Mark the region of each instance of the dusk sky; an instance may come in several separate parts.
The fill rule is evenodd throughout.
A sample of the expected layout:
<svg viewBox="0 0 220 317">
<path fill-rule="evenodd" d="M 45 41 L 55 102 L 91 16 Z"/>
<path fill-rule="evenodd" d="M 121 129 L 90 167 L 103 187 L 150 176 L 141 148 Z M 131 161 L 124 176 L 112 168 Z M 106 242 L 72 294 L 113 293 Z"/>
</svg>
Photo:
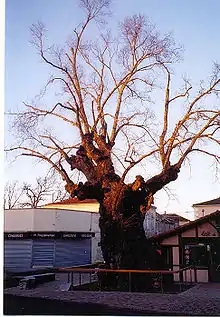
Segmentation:
<svg viewBox="0 0 220 317">
<path fill-rule="evenodd" d="M 23 101 L 30 101 L 39 93 L 50 74 L 50 70 L 41 61 L 35 49 L 30 43 L 30 26 L 38 21 L 42 21 L 48 30 L 48 38 L 51 43 L 64 44 L 82 18 L 82 11 L 77 7 L 77 0 L 6 0 L 6 44 L 5 67 L 5 111 L 21 109 Z M 134 1 L 126 0 L 114 0 L 112 6 L 113 15 L 110 19 L 108 27 L 116 28 L 118 22 L 126 16 L 138 13 L 146 14 L 162 33 L 172 32 L 176 41 L 184 46 L 184 59 L 175 69 L 179 76 L 187 74 L 194 83 L 199 83 L 200 79 L 205 79 L 210 75 L 213 60 L 220 62 L 220 21 L 219 17 L 220 7 L 219 0 L 206 1 L 196 0 L 188 0 L 182 1 L 170 0 L 164 1 L 160 0 L 138 0 Z M 157 193 L 155 197 L 155 204 L 159 212 L 174 212 L 191 218 L 192 214 L 188 213 L 193 203 L 213 199 L 220 196 L 220 183 L 215 181 L 215 176 L 211 167 L 212 159 L 196 155 L 192 161 L 191 170 L 187 167 L 183 168 L 177 181 L 169 185 L 178 199 L 169 201 L 164 191 Z M 6 161 L 5 180 L 15 180 L 33 182 L 37 176 L 43 173 L 39 164 L 33 164 L 30 158 L 23 158 L 10 165 Z M 11 134 L 8 128 L 6 117 L 5 132 L 5 144 L 13 142 Z M 178 86 L 178 82 L 174 84 Z"/>
</svg>

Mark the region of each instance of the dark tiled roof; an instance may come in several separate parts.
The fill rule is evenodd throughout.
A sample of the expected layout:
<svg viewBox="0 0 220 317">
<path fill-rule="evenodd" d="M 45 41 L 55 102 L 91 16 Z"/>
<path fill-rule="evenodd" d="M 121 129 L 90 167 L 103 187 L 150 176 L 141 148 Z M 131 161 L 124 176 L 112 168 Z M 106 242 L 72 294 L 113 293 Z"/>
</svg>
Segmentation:
<svg viewBox="0 0 220 317">
<path fill-rule="evenodd" d="M 69 205 L 73 204 L 88 203 L 98 203 L 97 200 L 93 199 L 86 199 L 81 201 L 77 198 L 71 198 L 61 201 L 56 202 L 47 204 L 43 206 L 60 205 Z"/>
<path fill-rule="evenodd" d="M 163 216 L 165 219 L 169 219 L 172 220 L 177 219 L 179 221 L 190 221 L 190 220 L 183 217 L 177 214 L 163 214 Z"/>
<path fill-rule="evenodd" d="M 207 205 L 213 205 L 220 204 L 220 197 L 217 198 L 209 201 L 208 201 L 197 203 L 192 205 L 194 208 L 194 206 Z"/>
<path fill-rule="evenodd" d="M 193 227 L 197 224 L 201 224 L 206 222 L 218 216 L 220 217 L 220 210 L 218 210 L 206 216 L 205 216 L 198 219 L 177 227 L 175 228 L 160 234 L 155 235 L 149 238 L 151 240 L 162 240 L 169 237 L 185 231 Z"/>
</svg>

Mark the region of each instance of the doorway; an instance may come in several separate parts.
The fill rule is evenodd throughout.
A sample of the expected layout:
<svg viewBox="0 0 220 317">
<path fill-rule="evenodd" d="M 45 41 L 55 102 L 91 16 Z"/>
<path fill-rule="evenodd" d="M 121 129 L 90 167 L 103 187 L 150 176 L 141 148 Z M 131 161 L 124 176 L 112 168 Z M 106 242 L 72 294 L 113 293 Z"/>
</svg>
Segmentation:
<svg viewBox="0 0 220 317">
<path fill-rule="evenodd" d="M 207 244 L 207 249 L 209 252 L 210 263 L 209 268 L 209 277 L 211 282 L 220 282 L 220 241 L 217 241 L 219 240 L 211 242 L 208 246 Z"/>
</svg>

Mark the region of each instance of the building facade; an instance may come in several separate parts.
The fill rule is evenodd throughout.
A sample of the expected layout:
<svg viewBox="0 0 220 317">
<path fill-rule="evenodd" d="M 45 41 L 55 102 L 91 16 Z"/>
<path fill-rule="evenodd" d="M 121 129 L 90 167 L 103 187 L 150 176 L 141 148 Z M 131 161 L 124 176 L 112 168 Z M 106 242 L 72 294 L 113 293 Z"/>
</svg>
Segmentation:
<svg viewBox="0 0 220 317">
<path fill-rule="evenodd" d="M 220 210 L 220 197 L 217 198 L 209 201 L 208 201 L 197 203 L 192 205 L 192 206 L 194 209 L 194 215 L 195 219 L 200 219 L 198 218 L 203 217 L 212 213 L 216 211 L 216 210 Z"/>
<path fill-rule="evenodd" d="M 6 269 L 12 271 L 23 271 L 38 268 L 47 268 L 68 267 L 93 263 L 103 260 L 100 244 L 99 213 L 99 204 L 96 200 L 88 199 L 81 201 L 75 198 L 71 198 L 63 201 L 46 205 L 41 208 L 33 209 L 17 209 L 5 210 L 4 233 L 5 233 L 4 264 Z M 178 223 L 157 213 L 155 206 L 151 206 L 150 210 L 146 213 L 144 223 L 144 229 L 147 237 L 166 232 L 174 228 Z"/>
<path fill-rule="evenodd" d="M 144 225 L 145 234 L 148 238 L 156 234 L 162 233 L 168 231 L 172 229 L 177 225 L 173 220 L 167 219 L 162 215 L 158 213 L 157 213 L 156 209 L 158 209 L 154 206 L 151 206 L 150 210 L 145 214 Z"/>
<path fill-rule="evenodd" d="M 4 217 L 4 265 L 6 270 L 11 271 L 24 271 L 37 268 L 46 268 L 69 267 L 94 263 L 102 260 L 101 251 L 99 245 L 100 240 L 99 223 L 99 214 L 93 212 L 66 210 L 41 208 L 37 209 L 19 209 L 5 210 Z"/>
<path fill-rule="evenodd" d="M 193 276 L 194 281 L 199 282 L 220 282 L 220 211 L 215 211 L 215 212 L 191 222 L 164 233 L 152 237 L 150 238 L 161 245 L 166 269 L 177 271 L 182 268 L 187 267 L 192 265 L 195 269 Z M 181 276 L 179 273 L 174 275 L 174 279 L 177 281 L 184 278 L 189 279 L 189 276 Z"/>
</svg>

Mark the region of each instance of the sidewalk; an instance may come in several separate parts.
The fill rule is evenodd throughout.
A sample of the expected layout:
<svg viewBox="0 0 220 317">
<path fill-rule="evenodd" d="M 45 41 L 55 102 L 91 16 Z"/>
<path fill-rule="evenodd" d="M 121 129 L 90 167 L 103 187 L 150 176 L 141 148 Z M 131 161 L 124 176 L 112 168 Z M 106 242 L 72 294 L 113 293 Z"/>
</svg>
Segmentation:
<svg viewBox="0 0 220 317">
<path fill-rule="evenodd" d="M 131 313 L 128 315 L 137 315 L 146 312 L 156 315 L 197 315 L 220 316 L 220 284 L 199 284 L 192 288 L 180 294 L 166 294 L 144 293 L 112 292 L 98 292 L 76 291 L 59 291 L 58 284 L 56 288 L 53 286 L 56 281 L 40 286 L 32 290 L 20 290 L 18 287 L 5 290 L 4 294 L 8 294 L 31 298 L 38 298 L 50 300 L 56 300 L 65 303 L 72 303 L 73 307 L 80 304 L 99 304 L 102 312 L 101 315 L 104 315 L 104 311 L 112 311 L 127 310 Z M 97 315 L 100 315 L 98 308 Z"/>
</svg>

